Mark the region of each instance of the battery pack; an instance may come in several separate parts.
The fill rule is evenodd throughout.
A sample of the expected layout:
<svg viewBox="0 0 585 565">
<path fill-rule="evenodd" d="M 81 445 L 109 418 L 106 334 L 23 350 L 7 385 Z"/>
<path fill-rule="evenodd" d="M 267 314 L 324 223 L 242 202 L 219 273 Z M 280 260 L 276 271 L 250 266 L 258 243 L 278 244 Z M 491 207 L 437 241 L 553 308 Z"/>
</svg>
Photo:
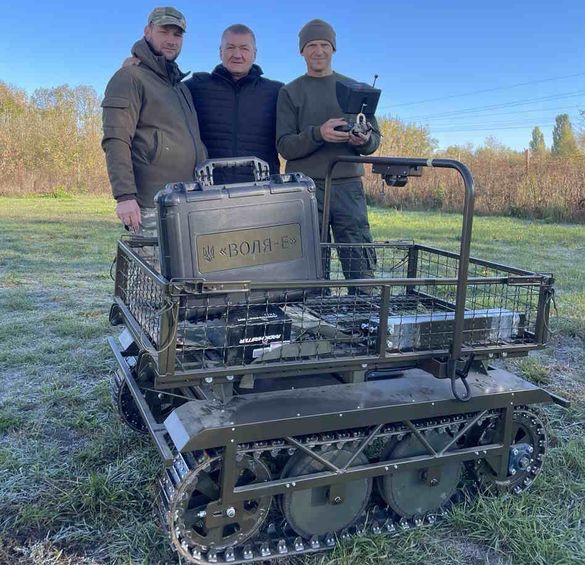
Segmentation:
<svg viewBox="0 0 585 565">
<path fill-rule="evenodd" d="M 208 324 L 207 329 L 207 337 L 213 345 L 223 352 L 224 361 L 231 365 L 241 363 L 249 363 L 266 352 L 290 342 L 291 336 L 291 320 L 280 308 L 271 305 L 267 306 L 252 306 L 248 308 L 232 308 L 227 315 Z"/>
<path fill-rule="evenodd" d="M 388 316 L 387 351 L 417 350 L 445 348 L 449 344 L 452 337 L 455 317 L 455 312 L 434 312 L 430 314 L 424 314 L 397 316 Z M 477 343 L 486 342 L 502 342 L 509 341 L 514 338 L 522 337 L 524 329 L 523 317 L 519 314 L 502 308 L 469 310 L 465 312 L 463 333 L 464 341 Z M 379 324 L 379 317 L 372 317 L 370 320 L 361 324 L 361 329 L 370 335 L 377 336 Z"/>
</svg>

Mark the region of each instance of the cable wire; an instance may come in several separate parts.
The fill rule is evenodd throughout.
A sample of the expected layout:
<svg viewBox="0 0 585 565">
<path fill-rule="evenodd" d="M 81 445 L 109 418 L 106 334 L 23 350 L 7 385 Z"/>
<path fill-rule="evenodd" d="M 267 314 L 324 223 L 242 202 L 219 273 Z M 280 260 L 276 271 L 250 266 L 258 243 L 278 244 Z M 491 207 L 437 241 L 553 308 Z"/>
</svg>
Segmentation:
<svg viewBox="0 0 585 565">
<path fill-rule="evenodd" d="M 382 110 L 385 107 L 403 107 L 450 99 L 478 94 L 510 89 L 518 87 L 564 79 L 585 76 L 585 73 L 576 73 L 574 74 L 557 77 L 552 77 L 519 83 L 507 86 L 497 87 L 472 91 L 466 93 L 456 94 L 420 100 L 419 101 L 395 104 L 381 107 Z"/>
</svg>

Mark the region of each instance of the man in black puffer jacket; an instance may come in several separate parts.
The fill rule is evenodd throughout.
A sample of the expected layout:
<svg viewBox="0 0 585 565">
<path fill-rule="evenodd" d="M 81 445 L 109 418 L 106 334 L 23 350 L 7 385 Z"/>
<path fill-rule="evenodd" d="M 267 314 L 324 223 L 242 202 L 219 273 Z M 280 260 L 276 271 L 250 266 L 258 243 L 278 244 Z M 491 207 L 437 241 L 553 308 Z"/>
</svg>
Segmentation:
<svg viewBox="0 0 585 565">
<path fill-rule="evenodd" d="M 249 27 L 241 24 L 230 25 L 223 33 L 220 48 L 221 63 L 210 73 L 195 73 L 185 83 L 191 93 L 198 117 L 201 138 L 207 149 L 210 159 L 227 157 L 254 156 L 261 158 L 269 164 L 271 173 L 279 173 L 280 167 L 275 143 L 276 107 L 279 91 L 283 83 L 263 78 L 261 68 L 254 64 L 256 53 L 255 35 Z M 253 178 L 250 169 L 217 169 L 214 174 L 215 183 L 246 182 Z"/>
</svg>

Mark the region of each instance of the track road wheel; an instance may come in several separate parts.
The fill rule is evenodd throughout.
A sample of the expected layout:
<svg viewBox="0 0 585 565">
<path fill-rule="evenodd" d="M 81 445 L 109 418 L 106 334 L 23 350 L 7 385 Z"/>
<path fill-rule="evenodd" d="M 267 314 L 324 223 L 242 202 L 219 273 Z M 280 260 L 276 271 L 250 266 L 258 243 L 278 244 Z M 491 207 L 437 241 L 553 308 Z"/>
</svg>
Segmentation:
<svg viewBox="0 0 585 565">
<path fill-rule="evenodd" d="M 109 320 L 111 325 L 115 326 L 124 324 L 125 320 L 121 310 L 119 306 L 115 303 L 111 305 L 109 316 Z"/>
<path fill-rule="evenodd" d="M 146 434 L 148 431 L 146 424 L 124 378 L 116 371 L 114 374 L 110 384 L 112 401 L 122 421 L 132 429 L 142 434 Z"/>
<path fill-rule="evenodd" d="M 519 408 L 514 411 L 512 429 L 512 439 L 509 453 L 507 475 L 504 480 L 498 479 L 497 472 L 487 460 L 477 460 L 474 468 L 476 480 L 480 489 L 486 493 L 511 492 L 517 494 L 529 488 L 542 469 L 547 442 L 545 427 L 535 413 L 525 408 Z M 479 446 L 498 441 L 502 436 L 503 430 L 503 420 L 492 420 L 482 427 L 477 443 Z"/>
<path fill-rule="evenodd" d="M 179 484 L 170 502 L 169 525 L 173 543 L 181 554 L 186 547 L 196 548 L 201 551 L 222 549 L 242 543 L 254 535 L 262 525 L 268 514 L 271 505 L 272 497 L 266 496 L 237 503 L 226 511 L 226 519 L 220 524 L 209 527 L 207 519 L 208 504 L 219 500 L 221 475 L 222 457 L 215 457 L 210 459 L 206 459 L 190 470 Z M 237 461 L 238 475 L 236 486 L 244 486 L 270 480 L 270 471 L 260 460 L 245 455 L 241 460 Z"/>
<path fill-rule="evenodd" d="M 154 388 L 156 373 L 156 364 L 150 355 L 141 352 L 136 361 L 136 365 L 132 364 L 132 374 L 156 423 L 162 423 L 173 410 L 186 401 L 174 389 L 169 391 L 159 391 Z M 148 430 L 146 423 L 143 419 L 139 408 L 124 377 L 120 373 L 116 372 L 111 383 L 111 393 L 113 402 L 123 422 L 137 432 L 146 434 Z"/>
<path fill-rule="evenodd" d="M 281 496 L 281 509 L 286 519 L 293 530 L 301 536 L 308 538 L 329 533 L 335 533 L 350 526 L 362 516 L 370 496 L 373 481 L 369 478 L 365 478 L 342 483 L 341 487 L 333 485 L 293 491 Z M 294 479 L 301 476 L 328 470 L 325 466 L 305 453 L 297 452 L 292 456 L 283 469 L 282 478 Z M 340 468 L 353 456 L 352 451 L 345 449 L 332 449 L 318 454 Z M 352 466 L 367 465 L 368 458 L 362 453 L 353 461 Z M 340 492 L 336 496 L 336 488 Z"/>
<path fill-rule="evenodd" d="M 404 518 L 410 518 L 431 512 L 435 512 L 448 505 L 451 499 L 458 489 L 462 474 L 463 466 L 460 462 L 454 461 L 423 469 L 403 469 L 379 478 L 378 485 L 382 497 L 395 513 Z M 390 462 L 394 460 L 430 454 L 414 434 L 410 434 L 402 441 L 392 440 L 387 447 L 381 459 Z M 432 430 L 423 435 L 435 451 L 440 451 L 452 438 L 448 435 Z"/>
</svg>

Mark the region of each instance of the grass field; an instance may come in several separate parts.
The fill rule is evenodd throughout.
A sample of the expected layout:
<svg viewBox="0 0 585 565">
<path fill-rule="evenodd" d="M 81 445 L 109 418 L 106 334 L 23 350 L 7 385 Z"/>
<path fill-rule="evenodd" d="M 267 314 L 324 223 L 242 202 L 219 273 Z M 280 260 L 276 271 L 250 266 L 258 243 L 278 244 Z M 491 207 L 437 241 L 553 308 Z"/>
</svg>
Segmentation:
<svg viewBox="0 0 585 565">
<path fill-rule="evenodd" d="M 40 198 L 20 199 L 0 198 L 0 564 L 173 563 L 175 558 L 154 521 L 152 502 L 161 465 L 152 444 L 120 423 L 109 402 L 108 375 L 114 364 L 104 339 L 116 331 L 106 322 L 113 285 L 109 273 L 119 229 L 111 200 L 104 198 Z M 554 406 L 544 409 L 549 429 L 549 451 L 544 470 L 530 491 L 522 495 L 475 499 L 455 508 L 441 524 L 391 538 L 373 537 L 354 540 L 329 555 L 307 559 L 305 563 L 361 564 L 366 563 L 585 563 L 585 226 L 530 223 L 514 219 L 492 217 L 475 219 L 473 255 L 531 269 L 556 273 L 558 314 L 551 323 L 554 334 L 547 350 L 515 363 L 514 370 L 572 400 L 572 407 L 566 411 Z M 456 250 L 461 217 L 435 213 L 410 213 L 372 209 L 371 222 L 377 239 L 410 239 Z"/>
</svg>

